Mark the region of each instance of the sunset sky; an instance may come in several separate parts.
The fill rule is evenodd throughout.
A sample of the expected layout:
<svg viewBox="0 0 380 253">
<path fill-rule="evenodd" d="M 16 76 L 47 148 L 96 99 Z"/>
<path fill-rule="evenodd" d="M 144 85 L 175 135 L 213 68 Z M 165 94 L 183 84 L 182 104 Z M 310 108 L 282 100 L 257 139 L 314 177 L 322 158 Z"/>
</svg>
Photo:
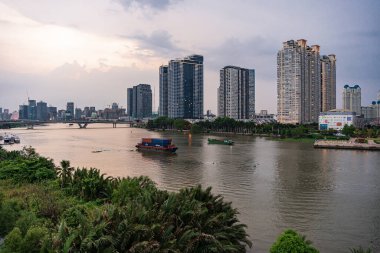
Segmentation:
<svg viewBox="0 0 380 253">
<path fill-rule="evenodd" d="M 219 69 L 226 65 L 235 65 L 256 70 L 256 110 L 266 109 L 276 114 L 276 55 L 285 40 L 306 38 L 309 45 L 320 44 L 322 54 L 337 54 L 337 105 L 341 107 L 341 89 L 346 84 L 359 84 L 362 89 L 362 105 L 367 105 L 376 98 L 376 93 L 380 88 L 380 1 L 326 0 L 317 1 L 227 0 L 58 0 L 0 0 L 0 107 L 17 110 L 19 105 L 27 102 L 27 96 L 64 109 L 67 101 L 74 101 L 76 108 L 93 105 L 99 109 L 110 106 L 114 101 L 126 108 L 127 88 L 140 83 L 149 83 L 155 90 L 155 111 L 158 106 L 158 67 L 171 59 L 193 54 L 202 54 L 205 60 L 204 67 L 205 110 L 210 109 L 216 113 L 216 91 L 219 84 Z"/>
</svg>

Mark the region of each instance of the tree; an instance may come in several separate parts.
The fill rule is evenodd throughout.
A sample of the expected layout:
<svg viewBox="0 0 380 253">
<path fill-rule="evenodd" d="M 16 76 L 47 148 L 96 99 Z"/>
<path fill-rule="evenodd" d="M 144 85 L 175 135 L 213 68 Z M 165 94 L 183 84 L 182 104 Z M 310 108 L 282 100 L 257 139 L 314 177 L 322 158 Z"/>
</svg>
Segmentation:
<svg viewBox="0 0 380 253">
<path fill-rule="evenodd" d="M 348 126 L 347 124 L 343 127 L 342 131 L 342 135 L 343 134 L 347 136 L 351 136 L 350 137 L 354 136 L 354 133 L 356 129 L 353 125 Z"/>
<path fill-rule="evenodd" d="M 57 174 L 60 179 L 61 183 L 61 188 L 63 188 L 65 187 L 71 182 L 72 178 L 72 172 L 74 171 L 74 167 L 70 167 L 70 161 L 64 160 L 62 160 L 60 164 L 61 164 L 61 168 L 57 168 Z"/>
<path fill-rule="evenodd" d="M 277 240 L 272 246 L 270 250 L 270 253 L 318 253 L 319 251 L 315 248 L 311 246 L 311 241 L 306 240 L 305 236 L 302 236 L 296 232 L 292 230 L 287 230 L 281 234 L 278 238 Z"/>
<path fill-rule="evenodd" d="M 361 246 L 358 248 L 351 248 L 350 251 L 352 253 L 372 253 L 372 251 L 369 247 L 367 250 L 363 249 Z"/>
</svg>

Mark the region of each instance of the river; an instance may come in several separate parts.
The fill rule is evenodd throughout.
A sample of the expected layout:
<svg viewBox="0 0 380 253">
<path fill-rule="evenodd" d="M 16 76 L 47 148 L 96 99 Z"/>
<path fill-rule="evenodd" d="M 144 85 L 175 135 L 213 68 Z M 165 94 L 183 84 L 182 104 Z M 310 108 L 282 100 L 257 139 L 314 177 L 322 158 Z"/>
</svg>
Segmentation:
<svg viewBox="0 0 380 253">
<path fill-rule="evenodd" d="M 380 153 L 375 151 L 330 150 L 314 149 L 310 143 L 284 142 L 269 140 L 265 138 L 246 136 L 232 136 L 235 146 L 208 145 L 207 141 L 208 135 L 191 135 L 187 133 L 155 132 L 118 125 L 116 129 L 110 124 L 90 124 L 87 129 L 80 129 L 75 125 L 56 124 L 37 127 L 33 130 L 15 129 L 8 131 L 16 134 L 21 138 L 22 145 L 7 146 L 7 149 L 18 149 L 25 145 L 32 145 L 40 154 L 54 159 L 57 165 L 62 159 L 70 160 L 74 167 L 95 167 L 110 176 L 135 176 L 146 175 L 155 181 L 160 188 L 174 191 L 180 188 L 200 184 L 205 187 L 212 186 L 214 194 L 221 194 L 239 210 L 239 219 L 248 226 L 248 232 L 253 243 L 252 252 L 268 252 L 271 245 L 285 228 L 292 228 L 306 235 L 321 252 L 349 252 L 349 248 L 361 245 L 365 247 L 371 246 L 375 252 L 380 252 Z M 143 137 L 170 137 L 179 148 L 176 155 L 142 153 L 135 151 L 134 145 Z"/>
</svg>

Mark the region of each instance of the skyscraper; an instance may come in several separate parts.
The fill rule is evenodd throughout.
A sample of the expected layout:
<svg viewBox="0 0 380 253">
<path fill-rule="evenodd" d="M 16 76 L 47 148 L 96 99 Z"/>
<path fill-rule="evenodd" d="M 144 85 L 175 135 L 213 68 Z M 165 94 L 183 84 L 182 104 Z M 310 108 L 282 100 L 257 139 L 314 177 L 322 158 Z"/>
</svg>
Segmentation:
<svg viewBox="0 0 380 253">
<path fill-rule="evenodd" d="M 37 115 L 36 100 L 28 100 L 28 119 L 31 120 L 35 120 L 37 119 Z"/>
<path fill-rule="evenodd" d="M 47 103 L 46 103 L 42 101 L 41 101 L 37 103 L 37 111 L 36 109 L 37 116 L 37 120 L 42 121 L 47 121 L 48 119 L 48 112 Z"/>
<path fill-rule="evenodd" d="M 170 60 L 168 67 L 168 101 L 167 105 L 168 117 L 173 118 L 177 118 L 198 119 L 203 117 L 203 56 L 199 55 L 191 55 L 182 59 Z M 166 93 L 163 90 L 162 94 L 160 91 L 160 102 L 165 100 Z M 160 106 L 160 111 L 165 113 L 166 107 L 163 102 Z"/>
<path fill-rule="evenodd" d="M 159 71 L 159 115 L 162 116 L 168 116 L 168 66 L 166 65 L 161 65 Z"/>
<path fill-rule="evenodd" d="M 278 98 L 277 102 L 278 120 L 281 123 L 289 123 L 293 124 L 300 123 L 309 123 L 318 122 L 318 117 L 321 110 L 322 100 L 321 96 L 322 92 L 321 85 L 321 66 L 320 49 L 319 45 L 307 46 L 306 40 L 302 39 L 296 41 L 292 40 L 283 43 L 283 48 L 277 53 L 277 90 Z M 335 56 L 331 55 L 331 62 L 334 58 L 334 69 L 330 71 L 331 79 L 331 87 L 334 79 L 335 85 Z M 336 97 L 328 92 L 334 92 L 332 87 L 330 91 L 326 91 L 326 97 Z M 322 76 L 327 76 L 326 69 Z"/>
<path fill-rule="evenodd" d="M 22 120 L 27 120 L 28 118 L 28 105 L 20 105 L 19 108 L 19 119 Z"/>
<path fill-rule="evenodd" d="M 361 115 L 361 88 L 357 85 L 350 87 L 349 85 L 345 85 L 343 89 L 343 97 L 342 95 L 343 101 L 343 109 L 351 111 L 356 113 L 356 115 Z"/>
<path fill-rule="evenodd" d="M 253 119 L 255 116 L 255 71 L 252 69 L 247 69 L 234 66 L 226 66 L 220 70 L 220 85 L 218 89 L 218 116 L 223 117 L 228 117 L 236 119 Z"/>
<path fill-rule="evenodd" d="M 128 102 L 127 100 L 128 108 L 128 115 L 134 117 L 132 118 L 140 119 L 153 116 L 152 115 L 152 93 L 151 86 L 148 84 L 140 84 L 136 86 L 133 86 L 133 88 L 128 88 Z"/>
<path fill-rule="evenodd" d="M 336 56 L 333 54 L 329 54 L 331 55 L 325 56 L 325 55 L 321 57 L 321 111 L 326 112 L 331 110 L 336 109 Z"/>
<path fill-rule="evenodd" d="M 67 102 L 66 115 L 66 120 L 73 120 L 74 118 L 74 112 L 75 114 L 74 107 L 74 103 L 72 102 Z"/>
<path fill-rule="evenodd" d="M 133 109 L 133 88 L 128 88 L 127 91 L 127 112 L 128 116 L 132 117 Z"/>
</svg>

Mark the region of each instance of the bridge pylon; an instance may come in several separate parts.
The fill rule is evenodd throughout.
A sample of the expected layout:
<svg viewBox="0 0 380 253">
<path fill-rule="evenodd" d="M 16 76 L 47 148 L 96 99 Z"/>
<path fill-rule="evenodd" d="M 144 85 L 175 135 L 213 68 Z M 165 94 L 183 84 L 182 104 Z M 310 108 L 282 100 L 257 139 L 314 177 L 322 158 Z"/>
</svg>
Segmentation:
<svg viewBox="0 0 380 253">
<path fill-rule="evenodd" d="M 80 129 L 83 129 L 87 127 L 88 123 L 77 123 Z"/>
</svg>

